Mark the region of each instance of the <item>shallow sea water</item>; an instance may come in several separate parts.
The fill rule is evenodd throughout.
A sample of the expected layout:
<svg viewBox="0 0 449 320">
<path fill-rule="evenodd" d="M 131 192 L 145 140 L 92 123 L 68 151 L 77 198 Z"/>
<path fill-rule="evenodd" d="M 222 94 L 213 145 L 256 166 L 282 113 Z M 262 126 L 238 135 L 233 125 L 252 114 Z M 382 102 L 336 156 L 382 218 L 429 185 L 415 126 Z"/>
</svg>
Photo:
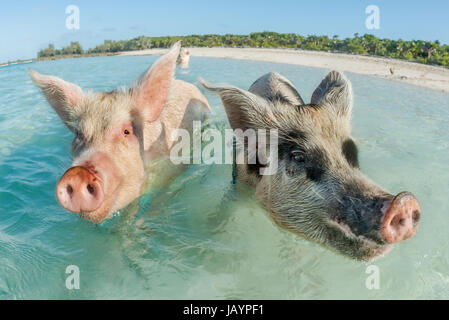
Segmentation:
<svg viewBox="0 0 449 320">
<path fill-rule="evenodd" d="M 131 84 L 157 57 L 106 57 L 69 59 L 0 68 L 0 299 L 92 299 L 131 298 L 160 299 L 286 299 L 323 298 L 392 299 L 449 298 L 449 94 L 373 77 L 345 73 L 352 82 L 355 95 L 353 134 L 358 142 L 362 172 L 393 193 L 405 190 L 413 192 L 421 202 L 423 213 L 420 229 L 415 237 L 397 245 L 384 257 L 369 263 L 352 261 L 299 238 L 275 226 L 246 187 L 231 185 L 231 167 L 227 165 L 192 165 L 164 191 L 151 191 L 137 200 L 143 205 L 136 218 L 124 210 L 100 226 L 92 224 L 64 211 L 55 200 L 55 185 L 70 163 L 69 147 L 72 136 L 28 78 L 27 69 L 29 65 L 41 72 L 57 75 L 86 88 L 105 91 Z M 193 57 L 189 70 L 178 70 L 177 78 L 198 84 L 199 75 L 212 83 L 228 83 L 247 89 L 260 75 L 275 70 L 287 77 L 296 85 L 304 100 L 309 101 L 313 90 L 329 70 L 272 63 Z M 207 93 L 213 112 L 211 118 L 212 126 L 227 128 L 225 112 L 218 98 Z M 379 266 L 381 288 L 372 291 L 366 288 L 366 268 L 371 265 Z M 68 265 L 77 265 L 80 270 L 80 290 L 68 290 L 65 285 Z"/>
</svg>

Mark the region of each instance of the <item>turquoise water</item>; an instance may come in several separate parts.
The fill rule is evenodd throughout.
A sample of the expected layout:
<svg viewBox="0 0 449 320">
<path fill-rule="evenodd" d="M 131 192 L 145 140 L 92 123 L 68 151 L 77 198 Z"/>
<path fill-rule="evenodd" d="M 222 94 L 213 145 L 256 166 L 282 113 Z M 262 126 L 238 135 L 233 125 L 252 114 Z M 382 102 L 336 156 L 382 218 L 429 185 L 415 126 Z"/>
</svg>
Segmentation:
<svg viewBox="0 0 449 320">
<path fill-rule="evenodd" d="M 135 219 L 124 210 L 100 226 L 92 224 L 64 211 L 57 203 L 54 190 L 56 183 L 70 163 L 69 146 L 72 136 L 27 77 L 27 64 L 0 69 L 0 299 L 161 298 L 173 299 L 258 298 L 274 299 L 331 298 L 391 299 L 402 298 L 449 298 L 449 130 L 449 94 L 442 93 L 387 80 L 347 73 L 355 91 L 354 133 L 359 145 L 362 170 L 374 180 L 395 194 L 406 189 L 413 192 L 421 202 L 423 213 L 420 229 L 415 237 L 396 246 L 388 255 L 370 263 L 355 262 L 300 239 L 276 227 L 248 190 L 242 186 L 232 187 L 230 166 L 193 165 L 163 193 L 151 193 L 141 197 L 140 202 L 145 204 Z M 286 76 L 295 84 L 305 100 L 309 101 L 312 92 L 328 70 L 271 63 L 193 57 L 189 71 L 178 70 L 177 78 L 196 83 L 199 76 L 213 82 L 230 83 L 246 89 L 263 73 L 274 70 Z M 54 74 L 86 88 L 105 91 L 129 84 L 157 58 L 151 57 L 99 57 L 34 63 L 32 67 L 41 72 Z M 217 97 L 207 95 L 213 110 L 212 124 L 224 128 L 227 124 L 224 111 Z M 379 266 L 381 288 L 372 291 L 366 288 L 366 268 L 371 265 Z M 71 264 L 80 268 L 80 290 L 68 290 L 65 285 L 67 268 Z"/>
</svg>

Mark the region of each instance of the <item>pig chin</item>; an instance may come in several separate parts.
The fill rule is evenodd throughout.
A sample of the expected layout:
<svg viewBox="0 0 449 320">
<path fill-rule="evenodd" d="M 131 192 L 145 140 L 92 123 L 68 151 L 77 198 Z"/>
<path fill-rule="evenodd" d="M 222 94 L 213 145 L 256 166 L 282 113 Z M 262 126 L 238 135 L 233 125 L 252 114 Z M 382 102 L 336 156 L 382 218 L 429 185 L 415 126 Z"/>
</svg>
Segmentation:
<svg viewBox="0 0 449 320">
<path fill-rule="evenodd" d="M 103 222 L 105 220 L 110 217 L 115 210 L 111 210 L 111 206 L 105 201 L 100 207 L 99 209 L 90 212 L 84 211 L 79 212 L 78 214 L 80 217 L 93 223 L 99 224 Z"/>
<path fill-rule="evenodd" d="M 284 219 L 280 219 L 278 214 L 275 213 L 271 210 L 269 210 L 270 216 L 275 223 L 281 228 L 289 231 L 303 239 L 319 244 L 336 253 L 355 260 L 364 261 L 370 261 L 380 257 L 387 253 L 393 247 L 391 244 L 381 243 L 377 242 L 362 235 L 355 235 L 348 226 L 340 222 L 330 220 L 318 228 L 314 228 L 312 233 L 296 226 L 295 224 L 287 223 Z"/>
<path fill-rule="evenodd" d="M 118 202 L 114 201 L 104 201 L 104 202 L 100 207 L 100 208 L 94 211 L 88 212 L 84 212 L 82 211 L 78 213 L 80 217 L 93 223 L 100 224 L 104 221 L 112 216 L 114 212 L 115 212 L 126 206 L 127 203 L 126 203 L 122 205 L 116 203 Z"/>
<path fill-rule="evenodd" d="M 340 222 L 330 221 L 329 223 L 327 232 L 324 232 L 325 236 L 325 240 L 318 241 L 331 250 L 335 252 L 356 260 L 365 261 L 371 261 L 383 256 L 391 250 L 393 246 L 392 244 L 379 243 L 362 235 L 355 235 L 348 226 Z"/>
</svg>

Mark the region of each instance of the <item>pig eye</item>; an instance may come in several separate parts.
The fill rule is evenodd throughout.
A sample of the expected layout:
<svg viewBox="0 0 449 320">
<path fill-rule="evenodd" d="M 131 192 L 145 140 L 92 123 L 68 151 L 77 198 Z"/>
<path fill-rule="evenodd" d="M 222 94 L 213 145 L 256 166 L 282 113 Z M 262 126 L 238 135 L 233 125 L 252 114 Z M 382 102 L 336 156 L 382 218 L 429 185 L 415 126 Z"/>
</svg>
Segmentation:
<svg viewBox="0 0 449 320">
<path fill-rule="evenodd" d="M 292 160 L 295 160 L 293 161 L 301 163 L 305 162 L 305 157 L 302 153 L 294 152 L 296 153 L 292 153 Z"/>
<path fill-rule="evenodd" d="M 80 140 L 84 139 L 83 138 L 83 135 L 81 131 L 77 130 L 75 132 L 75 137 Z"/>
<path fill-rule="evenodd" d="M 125 129 L 124 132 L 125 135 L 129 135 L 130 134 L 129 130 Z"/>
</svg>

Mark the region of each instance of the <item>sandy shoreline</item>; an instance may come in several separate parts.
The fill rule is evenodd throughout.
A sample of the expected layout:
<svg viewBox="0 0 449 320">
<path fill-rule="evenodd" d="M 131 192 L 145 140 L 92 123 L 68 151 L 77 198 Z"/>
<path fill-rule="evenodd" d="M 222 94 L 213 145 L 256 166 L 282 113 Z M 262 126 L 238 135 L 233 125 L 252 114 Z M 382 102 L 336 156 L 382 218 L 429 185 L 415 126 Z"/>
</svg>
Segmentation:
<svg viewBox="0 0 449 320">
<path fill-rule="evenodd" d="M 231 48 L 188 48 L 192 56 L 225 58 L 247 60 L 275 62 L 345 71 L 356 73 L 376 76 L 388 79 L 400 81 L 444 92 L 449 92 L 449 68 L 433 66 L 393 59 L 337 53 L 286 49 Z M 166 52 L 168 49 L 150 49 L 146 50 L 123 52 L 119 55 L 160 55 Z"/>
</svg>

